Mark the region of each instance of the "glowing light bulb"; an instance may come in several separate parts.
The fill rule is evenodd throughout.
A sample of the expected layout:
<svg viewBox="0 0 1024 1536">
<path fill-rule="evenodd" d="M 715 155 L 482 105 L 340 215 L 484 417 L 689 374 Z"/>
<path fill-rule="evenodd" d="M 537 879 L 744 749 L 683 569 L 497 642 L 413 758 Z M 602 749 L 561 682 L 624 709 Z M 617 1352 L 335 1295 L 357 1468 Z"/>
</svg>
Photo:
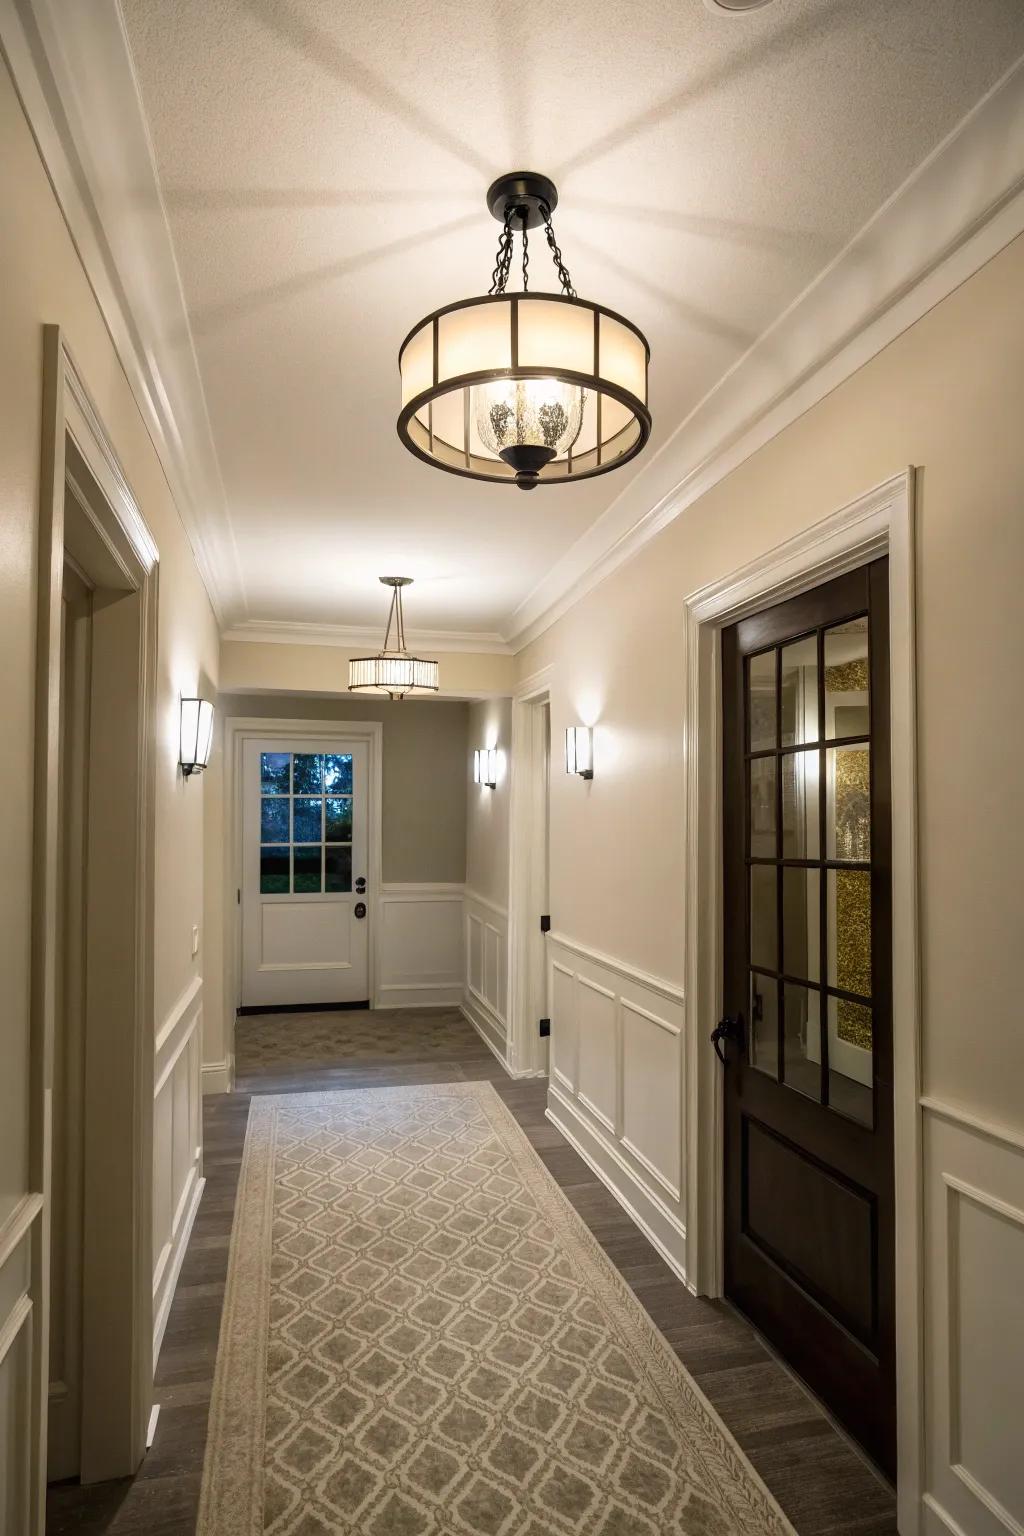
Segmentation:
<svg viewBox="0 0 1024 1536">
<path fill-rule="evenodd" d="M 586 397 L 583 388 L 554 378 L 502 379 L 473 388 L 473 408 L 478 434 L 483 444 L 516 471 L 517 484 L 523 489 L 533 489 L 545 465 L 570 450 L 580 433 Z"/>
</svg>

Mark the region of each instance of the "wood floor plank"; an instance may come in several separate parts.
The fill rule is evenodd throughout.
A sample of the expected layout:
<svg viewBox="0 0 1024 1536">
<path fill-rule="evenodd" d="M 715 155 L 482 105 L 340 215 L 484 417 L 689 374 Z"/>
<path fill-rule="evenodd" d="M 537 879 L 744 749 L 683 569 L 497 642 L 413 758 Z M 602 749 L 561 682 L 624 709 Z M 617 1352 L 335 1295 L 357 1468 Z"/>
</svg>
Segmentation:
<svg viewBox="0 0 1024 1536">
<path fill-rule="evenodd" d="M 274 1028 L 264 1028 L 258 1049 L 247 1052 L 247 1040 L 260 1034 L 260 1018 L 238 1021 L 236 1093 L 204 1100 L 204 1170 L 207 1180 L 166 1329 L 156 1377 L 156 1398 L 162 1405 L 154 1444 L 136 1478 L 86 1489 L 69 1483 L 49 1490 L 47 1536 L 194 1536 L 232 1223 L 250 1095 L 483 1080 L 491 1081 L 536 1148 L 539 1157 L 721 1416 L 802 1536 L 896 1536 L 894 1495 L 746 1324 L 726 1304 L 693 1297 L 601 1182 L 546 1118 L 546 1081 L 511 1079 L 455 1009 L 361 1014 L 362 1050 L 340 1062 L 324 1061 L 325 1029 L 315 1021 L 305 1025 L 318 1057 L 305 1063 L 291 1050 L 274 1056 Z M 344 1014 L 333 1025 L 344 1030 Z"/>
</svg>

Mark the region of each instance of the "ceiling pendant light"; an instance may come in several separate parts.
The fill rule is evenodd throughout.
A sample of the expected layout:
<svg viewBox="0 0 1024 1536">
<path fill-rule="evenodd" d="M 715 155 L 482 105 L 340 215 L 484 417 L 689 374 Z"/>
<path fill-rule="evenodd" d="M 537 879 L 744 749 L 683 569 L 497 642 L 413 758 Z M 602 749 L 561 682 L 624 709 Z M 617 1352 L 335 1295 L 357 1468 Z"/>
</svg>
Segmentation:
<svg viewBox="0 0 1024 1536">
<path fill-rule="evenodd" d="M 398 354 L 403 396 L 397 431 L 407 448 L 427 463 L 456 474 L 532 489 L 538 485 L 570 483 L 618 468 L 637 455 L 650 437 L 651 419 L 647 404 L 649 348 L 644 335 L 626 318 L 576 295 L 553 232 L 552 213 L 559 199 L 553 182 L 532 172 L 499 177 L 487 192 L 488 209 L 503 224 L 489 293 L 448 305 L 425 318 L 409 333 Z M 561 287 L 559 293 L 529 292 L 529 231 L 542 225 Z M 516 233 L 521 236 L 522 292 L 507 292 Z"/>
<path fill-rule="evenodd" d="M 381 583 L 393 589 L 383 649 L 374 656 L 349 659 L 349 690 L 385 694 L 393 700 L 401 699 L 411 692 L 437 692 L 439 684 L 437 661 L 421 659 L 411 655 L 406 649 L 402 600 L 402 588 L 412 583 L 412 577 L 379 577 Z M 395 645 L 390 644 L 394 627 Z"/>
</svg>

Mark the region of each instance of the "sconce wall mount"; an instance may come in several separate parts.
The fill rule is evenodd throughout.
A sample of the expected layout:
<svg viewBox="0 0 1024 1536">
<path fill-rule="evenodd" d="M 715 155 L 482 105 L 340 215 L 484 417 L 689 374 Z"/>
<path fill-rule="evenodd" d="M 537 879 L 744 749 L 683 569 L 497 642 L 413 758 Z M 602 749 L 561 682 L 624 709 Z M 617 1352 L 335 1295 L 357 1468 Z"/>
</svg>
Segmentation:
<svg viewBox="0 0 1024 1536">
<path fill-rule="evenodd" d="M 580 725 L 567 727 L 565 735 L 565 761 L 567 773 L 576 775 L 586 780 L 593 780 L 593 733 L 591 727 Z"/>
<path fill-rule="evenodd" d="M 197 697 L 184 698 L 180 702 L 180 734 L 179 761 L 183 776 L 188 777 L 202 772 L 209 763 L 213 737 L 214 709 L 212 703 Z"/>
<path fill-rule="evenodd" d="M 474 783 L 494 790 L 497 782 L 498 754 L 497 748 L 480 748 L 474 751 Z"/>
</svg>

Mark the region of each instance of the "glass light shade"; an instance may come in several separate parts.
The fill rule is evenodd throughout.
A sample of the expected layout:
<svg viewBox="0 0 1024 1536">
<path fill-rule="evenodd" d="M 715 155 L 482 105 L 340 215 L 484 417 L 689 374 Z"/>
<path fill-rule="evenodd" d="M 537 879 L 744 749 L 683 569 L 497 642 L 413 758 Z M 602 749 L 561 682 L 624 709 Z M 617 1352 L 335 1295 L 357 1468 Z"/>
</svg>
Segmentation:
<svg viewBox="0 0 1024 1536">
<path fill-rule="evenodd" d="M 497 764 L 498 754 L 496 748 L 484 748 L 474 750 L 474 782 L 484 787 L 495 788 L 497 780 Z"/>
<path fill-rule="evenodd" d="M 385 652 L 375 656 L 351 659 L 349 665 L 349 690 L 383 694 L 393 699 L 401 698 L 412 691 L 437 691 L 439 685 L 438 662 L 414 657 L 404 652 Z"/>
<path fill-rule="evenodd" d="M 592 731 L 590 727 L 580 725 L 567 727 L 565 735 L 565 752 L 566 772 L 587 779 L 593 778 Z"/>
<path fill-rule="evenodd" d="M 595 304 L 565 295 L 522 293 L 477 298 L 436 311 L 413 329 L 399 352 L 403 399 L 397 432 L 409 450 L 428 463 L 459 475 L 528 487 L 599 475 L 633 458 L 646 445 L 652 425 L 647 404 L 648 345 L 644 337 L 629 321 Z"/>
<path fill-rule="evenodd" d="M 211 702 L 197 698 L 182 698 L 180 704 L 180 735 L 179 760 L 184 777 L 200 772 L 208 765 L 212 746 L 214 710 Z"/>
<path fill-rule="evenodd" d="M 474 388 L 472 392 L 472 407 L 480 440 L 490 451 L 499 456 L 509 448 L 525 445 L 550 449 L 555 456 L 565 454 L 578 440 L 583 419 L 585 392 L 580 386 L 565 383 L 555 378 L 504 379 Z"/>
</svg>

